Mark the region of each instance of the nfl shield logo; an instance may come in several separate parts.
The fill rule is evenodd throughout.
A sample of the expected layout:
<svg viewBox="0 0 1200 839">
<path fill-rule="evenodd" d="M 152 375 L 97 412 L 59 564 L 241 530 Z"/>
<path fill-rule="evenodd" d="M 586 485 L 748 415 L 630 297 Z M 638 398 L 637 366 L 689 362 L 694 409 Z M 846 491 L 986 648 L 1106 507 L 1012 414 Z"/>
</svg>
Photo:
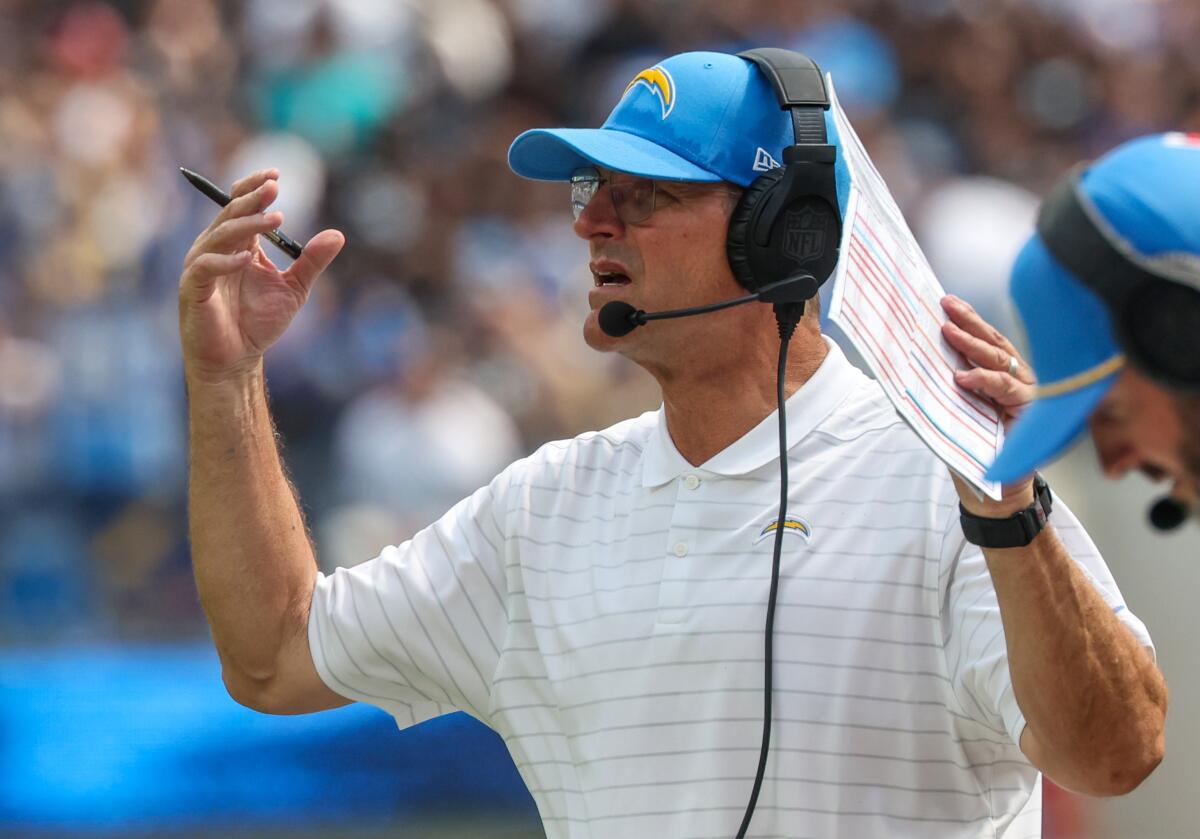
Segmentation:
<svg viewBox="0 0 1200 839">
<path fill-rule="evenodd" d="M 828 219 L 825 213 L 807 207 L 803 209 L 787 212 L 783 243 L 783 252 L 794 261 L 801 264 L 816 258 L 823 252 L 828 224 Z"/>
</svg>

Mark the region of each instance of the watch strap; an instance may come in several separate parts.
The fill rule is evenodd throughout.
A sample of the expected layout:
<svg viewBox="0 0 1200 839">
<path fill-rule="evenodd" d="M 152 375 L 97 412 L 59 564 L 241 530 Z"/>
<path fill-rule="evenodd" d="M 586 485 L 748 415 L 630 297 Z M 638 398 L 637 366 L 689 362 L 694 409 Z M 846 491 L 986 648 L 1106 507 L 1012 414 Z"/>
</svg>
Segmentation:
<svg viewBox="0 0 1200 839">
<path fill-rule="evenodd" d="M 963 533 L 968 542 L 986 548 L 1009 548 L 1026 546 L 1045 528 L 1052 506 L 1052 499 L 1048 484 L 1038 473 L 1034 480 L 1035 500 L 1031 505 L 1006 518 L 994 518 L 979 516 L 969 512 L 960 504 L 960 520 Z"/>
</svg>

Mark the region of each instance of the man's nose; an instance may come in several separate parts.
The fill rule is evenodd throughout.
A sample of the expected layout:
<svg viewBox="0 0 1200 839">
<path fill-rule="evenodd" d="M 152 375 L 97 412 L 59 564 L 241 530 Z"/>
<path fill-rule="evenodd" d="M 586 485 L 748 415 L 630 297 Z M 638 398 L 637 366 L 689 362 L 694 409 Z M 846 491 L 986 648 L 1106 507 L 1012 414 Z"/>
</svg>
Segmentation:
<svg viewBox="0 0 1200 839">
<path fill-rule="evenodd" d="M 617 238 L 624 233 L 624 224 L 617 215 L 607 184 L 602 184 L 574 222 L 573 228 L 576 235 L 587 241 L 595 237 Z"/>
<path fill-rule="evenodd" d="M 1105 428 L 1099 424 L 1091 424 L 1092 437 L 1102 472 L 1109 478 L 1119 478 L 1131 469 L 1138 467 L 1142 461 L 1137 448 L 1131 444 L 1128 437 L 1120 432 Z"/>
</svg>

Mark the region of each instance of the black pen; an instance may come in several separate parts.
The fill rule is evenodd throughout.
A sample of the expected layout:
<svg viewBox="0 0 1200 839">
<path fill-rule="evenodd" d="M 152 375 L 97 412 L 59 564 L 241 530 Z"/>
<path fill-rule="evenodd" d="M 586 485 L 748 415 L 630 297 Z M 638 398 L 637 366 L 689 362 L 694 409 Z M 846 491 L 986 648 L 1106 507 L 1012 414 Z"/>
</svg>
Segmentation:
<svg viewBox="0 0 1200 839">
<path fill-rule="evenodd" d="M 180 170 L 184 177 L 202 193 L 221 206 L 225 206 L 232 200 L 230 195 L 226 193 L 213 183 L 197 173 L 181 166 Z M 277 229 L 266 232 L 262 235 L 294 259 L 300 258 L 302 246 L 281 231 Z"/>
</svg>

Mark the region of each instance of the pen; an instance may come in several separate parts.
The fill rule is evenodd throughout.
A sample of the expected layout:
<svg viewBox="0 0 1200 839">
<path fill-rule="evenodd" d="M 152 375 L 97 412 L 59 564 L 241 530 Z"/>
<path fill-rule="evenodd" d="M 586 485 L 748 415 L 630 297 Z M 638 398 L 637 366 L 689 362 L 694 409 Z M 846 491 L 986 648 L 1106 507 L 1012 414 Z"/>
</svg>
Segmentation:
<svg viewBox="0 0 1200 839">
<path fill-rule="evenodd" d="M 202 193 L 224 208 L 231 200 L 231 196 L 207 179 L 195 172 L 181 166 L 180 170 L 184 177 Z M 294 259 L 300 258 L 302 246 L 281 231 L 277 229 L 263 234 L 266 238 Z"/>
</svg>

